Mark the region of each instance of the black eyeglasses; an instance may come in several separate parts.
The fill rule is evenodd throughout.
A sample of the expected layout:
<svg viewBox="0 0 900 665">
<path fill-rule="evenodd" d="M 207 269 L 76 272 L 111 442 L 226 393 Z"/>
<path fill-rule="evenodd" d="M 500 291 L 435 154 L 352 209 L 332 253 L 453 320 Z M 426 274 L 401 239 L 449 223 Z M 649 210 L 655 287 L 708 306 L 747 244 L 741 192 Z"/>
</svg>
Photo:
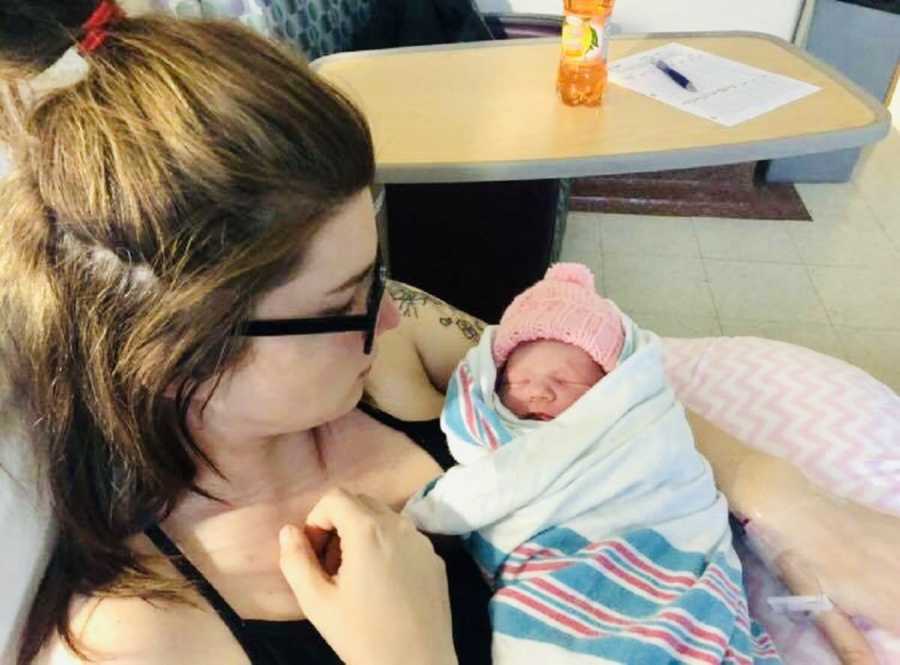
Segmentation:
<svg viewBox="0 0 900 665">
<path fill-rule="evenodd" d="M 359 315 L 335 316 L 308 318 L 296 318 L 246 321 L 236 331 L 236 335 L 257 337 L 272 336 L 306 335 L 342 332 L 365 331 L 366 335 L 363 350 L 367 356 L 372 349 L 381 301 L 385 290 L 386 269 L 378 252 L 373 269 L 373 280 L 367 299 L 366 313 Z"/>
</svg>

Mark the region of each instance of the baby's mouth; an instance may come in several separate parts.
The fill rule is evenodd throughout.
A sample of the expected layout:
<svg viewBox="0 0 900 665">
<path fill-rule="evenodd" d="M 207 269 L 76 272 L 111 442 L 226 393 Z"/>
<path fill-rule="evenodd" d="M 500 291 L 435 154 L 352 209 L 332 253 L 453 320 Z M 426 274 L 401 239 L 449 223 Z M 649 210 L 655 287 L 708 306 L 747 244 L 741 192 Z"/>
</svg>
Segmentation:
<svg viewBox="0 0 900 665">
<path fill-rule="evenodd" d="M 552 416 L 547 414 L 539 413 L 529 413 L 526 415 L 526 419 L 543 421 L 547 421 L 552 420 Z"/>
</svg>

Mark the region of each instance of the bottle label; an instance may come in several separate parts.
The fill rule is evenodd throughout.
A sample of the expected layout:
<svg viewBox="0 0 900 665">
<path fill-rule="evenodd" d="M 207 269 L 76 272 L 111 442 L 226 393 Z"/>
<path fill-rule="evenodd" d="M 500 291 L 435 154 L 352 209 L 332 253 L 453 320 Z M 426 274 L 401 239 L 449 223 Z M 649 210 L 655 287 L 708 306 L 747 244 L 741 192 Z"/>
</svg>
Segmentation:
<svg viewBox="0 0 900 665">
<path fill-rule="evenodd" d="M 567 15 L 563 24 L 562 39 L 562 52 L 565 59 L 573 61 L 590 62 L 602 62 L 606 60 L 608 44 L 606 32 L 605 21 L 576 15 Z"/>
</svg>

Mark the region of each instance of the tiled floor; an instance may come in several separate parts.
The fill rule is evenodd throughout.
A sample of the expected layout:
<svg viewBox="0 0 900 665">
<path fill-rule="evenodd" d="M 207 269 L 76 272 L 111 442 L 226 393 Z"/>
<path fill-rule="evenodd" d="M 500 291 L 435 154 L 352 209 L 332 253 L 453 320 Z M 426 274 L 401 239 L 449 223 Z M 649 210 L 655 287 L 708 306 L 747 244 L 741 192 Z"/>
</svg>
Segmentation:
<svg viewBox="0 0 900 665">
<path fill-rule="evenodd" d="M 865 150 L 849 184 L 797 185 L 814 223 L 753 220 L 652 217 L 571 212 L 561 260 L 583 261 L 595 270 L 599 287 L 642 325 L 668 336 L 756 335 L 796 343 L 857 364 L 900 393 L 900 98 L 897 94 L 892 107 L 894 128 L 882 142 Z"/>
</svg>

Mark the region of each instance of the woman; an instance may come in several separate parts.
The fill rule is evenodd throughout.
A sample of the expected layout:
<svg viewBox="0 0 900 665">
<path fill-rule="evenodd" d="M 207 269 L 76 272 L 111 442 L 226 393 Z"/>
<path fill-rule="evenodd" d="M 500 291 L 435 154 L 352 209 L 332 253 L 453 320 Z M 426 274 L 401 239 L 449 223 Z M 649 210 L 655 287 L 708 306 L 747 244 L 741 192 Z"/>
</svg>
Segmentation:
<svg viewBox="0 0 900 665">
<path fill-rule="evenodd" d="M 53 65 L 77 39 L 90 69 L 80 81 L 36 97 L 18 83 L 7 99 L 5 126 L 17 167 L 4 186 L 0 265 L 12 377 L 35 424 L 34 439 L 46 463 L 60 536 L 27 623 L 20 662 L 223 663 L 476 663 L 488 661 L 487 590 L 455 541 L 428 541 L 392 511 L 450 462 L 436 422 L 447 380 L 482 325 L 418 290 L 390 281 L 382 294 L 372 202 L 373 155 L 366 122 L 342 96 L 312 75 L 296 57 L 235 26 L 121 18 L 113 5 L 94 0 L 23 0 L 0 12 L 0 47 L 5 67 L 23 80 Z M 833 527 L 817 543 L 789 542 L 791 555 L 828 576 L 832 597 L 847 609 L 887 618 L 896 588 L 873 600 L 833 559 L 863 555 L 841 539 L 899 533 L 896 523 L 816 493 L 792 467 L 746 449 L 697 417 L 694 432 L 733 508 L 787 534 L 797 521 Z M 860 653 L 859 636 L 839 613 L 832 613 L 828 630 L 850 658 Z M 805 563 L 791 580 L 802 592 L 809 569 Z M 885 565 L 897 567 L 883 541 Z M 786 518 L 781 505 L 798 505 Z"/>
</svg>

